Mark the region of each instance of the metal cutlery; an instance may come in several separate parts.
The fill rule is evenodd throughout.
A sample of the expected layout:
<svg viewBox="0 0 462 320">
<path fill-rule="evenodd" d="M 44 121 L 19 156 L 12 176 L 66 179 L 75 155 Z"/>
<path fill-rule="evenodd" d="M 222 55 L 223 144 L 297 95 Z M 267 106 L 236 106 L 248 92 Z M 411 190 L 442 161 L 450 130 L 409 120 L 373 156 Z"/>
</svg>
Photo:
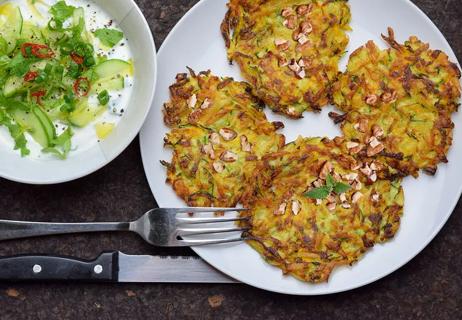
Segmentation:
<svg viewBox="0 0 462 320">
<path fill-rule="evenodd" d="M 25 255 L 5 257 L 0 258 L 0 281 L 29 281 L 33 280 L 48 281 L 60 281 L 111 282 L 152 283 L 234 283 L 238 282 L 217 270 L 199 258 L 193 257 L 164 257 L 144 255 L 127 255 L 117 251 L 103 253 L 97 258 L 93 260 L 83 260 L 70 257 L 64 257 L 45 255 Z"/>
<path fill-rule="evenodd" d="M 246 218 L 237 217 L 217 216 L 204 217 L 198 216 L 189 216 L 185 214 L 220 212 L 243 211 L 247 209 L 231 208 L 159 208 L 150 210 L 137 220 L 130 222 L 106 222 L 84 223 L 59 223 L 0 220 L 0 240 L 8 240 L 32 237 L 62 234 L 116 231 L 128 231 L 136 233 L 149 243 L 156 246 L 168 247 L 197 246 L 241 241 L 246 239 L 245 232 L 247 228 L 232 226 L 217 227 L 217 224 L 246 220 Z M 216 234 L 225 234 L 240 231 L 240 235 L 225 236 L 217 238 Z M 212 234 L 216 235 L 210 239 L 206 237 Z"/>
</svg>

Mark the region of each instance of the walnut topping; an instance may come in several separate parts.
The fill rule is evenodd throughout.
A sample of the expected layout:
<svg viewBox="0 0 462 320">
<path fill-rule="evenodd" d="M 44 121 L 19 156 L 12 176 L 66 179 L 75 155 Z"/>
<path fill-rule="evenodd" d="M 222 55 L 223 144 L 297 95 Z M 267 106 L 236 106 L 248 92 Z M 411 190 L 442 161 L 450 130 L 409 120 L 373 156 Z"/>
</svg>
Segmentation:
<svg viewBox="0 0 462 320">
<path fill-rule="evenodd" d="M 242 151 L 247 152 L 251 152 L 252 145 L 248 142 L 248 138 L 244 135 L 243 134 L 240 138 L 241 147 Z"/>
<path fill-rule="evenodd" d="M 197 98 L 196 94 L 193 94 L 187 101 L 188 107 L 190 108 L 194 108 L 197 102 Z"/>
<path fill-rule="evenodd" d="M 326 179 L 327 175 L 332 172 L 333 167 L 331 163 L 328 161 L 326 161 L 324 165 L 323 165 L 319 174 L 319 178 L 324 179 Z"/>
<path fill-rule="evenodd" d="M 237 134 L 234 130 L 227 128 L 223 128 L 219 130 L 219 134 L 223 137 L 224 140 L 229 141 L 233 140 L 236 138 Z"/>
<path fill-rule="evenodd" d="M 213 147 L 211 143 L 209 143 L 204 145 L 203 145 L 201 150 L 202 152 L 203 153 L 209 156 L 211 160 L 215 159 L 215 155 Z"/>
<path fill-rule="evenodd" d="M 342 205 L 343 208 L 346 209 L 350 209 L 351 207 L 351 205 L 349 203 L 345 202 L 343 202 Z"/>
<path fill-rule="evenodd" d="M 287 204 L 284 202 L 280 204 L 277 210 L 274 211 L 274 215 L 284 215 L 285 213 L 286 208 Z"/>
<path fill-rule="evenodd" d="M 375 172 L 373 173 L 369 176 L 369 179 L 373 182 L 377 181 L 377 175 Z"/>
<path fill-rule="evenodd" d="M 322 186 L 323 184 L 321 180 L 319 179 L 316 180 L 312 183 L 315 188 L 318 188 Z"/>
<path fill-rule="evenodd" d="M 214 170 L 218 173 L 224 172 L 223 171 L 225 167 L 223 162 L 219 161 L 214 161 L 212 165 Z"/>
<path fill-rule="evenodd" d="M 298 63 L 294 60 L 292 60 L 292 63 L 288 66 L 290 70 L 295 71 L 293 72 L 298 73 L 301 69 L 301 68 Z"/>
<path fill-rule="evenodd" d="M 322 200 L 320 199 L 316 199 L 316 202 L 315 202 L 317 206 L 318 206 L 322 204 Z"/>
<path fill-rule="evenodd" d="M 308 42 L 309 41 L 307 36 L 305 34 L 301 34 L 298 36 L 298 40 L 296 41 L 298 41 L 300 45 L 302 45 Z"/>
<path fill-rule="evenodd" d="M 304 34 L 308 34 L 312 32 L 313 28 L 311 24 L 312 23 L 310 23 L 306 21 L 305 21 L 301 23 L 300 27 L 300 31 Z"/>
<path fill-rule="evenodd" d="M 202 103 L 200 108 L 202 109 L 206 109 L 211 105 L 211 101 L 207 98 L 205 99 L 204 99 L 203 103 Z"/>
<path fill-rule="evenodd" d="M 327 205 L 327 209 L 330 211 L 334 211 L 336 208 L 336 203 L 328 203 Z"/>
<path fill-rule="evenodd" d="M 279 59 L 278 57 L 278 64 L 280 67 L 284 67 L 289 65 L 289 61 L 285 58 L 284 57 L 280 57 Z"/>
<path fill-rule="evenodd" d="M 371 200 L 374 202 L 378 202 L 380 198 L 379 194 L 378 193 L 375 193 L 371 194 Z"/>
<path fill-rule="evenodd" d="M 304 15 L 310 12 L 312 8 L 312 6 L 308 5 L 302 5 L 298 6 L 296 10 L 297 14 L 302 15 Z"/>
<path fill-rule="evenodd" d="M 331 193 L 326 199 L 328 203 L 336 203 L 336 199 Z"/>
<path fill-rule="evenodd" d="M 306 73 L 304 69 L 302 68 L 297 74 L 297 75 L 300 79 L 304 79 L 306 77 Z"/>
<path fill-rule="evenodd" d="M 377 95 L 373 94 L 369 94 L 371 95 L 367 95 L 365 101 L 368 105 L 375 106 L 377 104 L 378 100 L 378 99 Z"/>
<path fill-rule="evenodd" d="M 352 203 L 357 203 L 363 196 L 364 195 L 360 192 L 358 191 L 354 193 L 352 197 Z"/>
<path fill-rule="evenodd" d="M 232 152 L 227 150 L 222 153 L 220 157 L 221 160 L 227 162 L 234 162 L 238 160 L 238 155 Z"/>
<path fill-rule="evenodd" d="M 295 16 L 293 15 L 288 17 L 286 18 L 288 19 L 284 20 L 283 25 L 287 28 L 291 30 L 294 30 L 296 27 L 296 23 L 297 21 Z"/>
<path fill-rule="evenodd" d="M 293 11 L 292 7 L 287 7 L 282 10 L 281 15 L 284 17 L 289 17 L 289 16 L 294 14 L 294 9 Z"/>
<path fill-rule="evenodd" d="M 387 92 L 383 93 L 381 97 L 382 101 L 386 103 L 390 103 L 395 101 L 397 97 L 397 92 L 394 90 L 390 92 Z"/>
<path fill-rule="evenodd" d="M 374 148 L 381 144 L 375 136 L 374 136 L 370 138 L 369 141 L 369 145 L 373 148 Z"/>
<path fill-rule="evenodd" d="M 215 132 L 214 132 L 210 134 L 209 137 L 210 142 L 214 145 L 216 145 L 220 144 L 220 139 L 219 135 Z"/>
<path fill-rule="evenodd" d="M 354 125 L 354 128 L 358 131 L 364 133 L 367 131 L 368 124 L 368 120 L 366 119 L 361 119 L 359 122 Z"/>
<path fill-rule="evenodd" d="M 375 171 L 378 170 L 378 167 L 375 162 L 373 162 L 370 164 L 370 168 Z"/>
<path fill-rule="evenodd" d="M 353 186 L 354 189 L 358 191 L 362 189 L 362 183 L 359 181 L 355 181 L 352 186 Z"/>
<path fill-rule="evenodd" d="M 383 129 L 378 125 L 376 124 L 374 124 L 372 128 L 373 135 L 376 137 L 382 137 L 384 133 Z"/>
<path fill-rule="evenodd" d="M 279 50 L 284 51 L 288 50 L 290 46 L 289 41 L 284 39 L 275 39 L 274 43 Z"/>
<path fill-rule="evenodd" d="M 372 170 L 369 166 L 368 164 L 365 164 L 360 170 L 364 175 L 369 176 L 372 174 Z"/>
<path fill-rule="evenodd" d="M 367 150 L 367 155 L 368 157 L 372 157 L 378 154 L 384 150 L 385 149 L 384 145 L 380 143 L 380 144 L 375 147 L 370 146 Z"/>
<path fill-rule="evenodd" d="M 350 182 L 356 180 L 358 178 L 358 174 L 354 172 L 351 173 L 343 175 L 343 178 L 349 181 Z"/>
<path fill-rule="evenodd" d="M 345 193 L 341 193 L 339 196 L 341 202 L 346 202 L 347 200 L 346 194 Z"/>
<path fill-rule="evenodd" d="M 355 148 L 359 146 L 359 143 L 356 142 L 348 141 L 346 144 L 347 149 L 351 149 Z"/>
<path fill-rule="evenodd" d="M 300 58 L 298 62 L 298 65 L 301 67 L 305 67 L 305 60 L 304 62 L 303 58 Z"/>
<path fill-rule="evenodd" d="M 299 201 L 297 200 L 293 200 L 292 203 L 292 207 L 291 205 L 292 212 L 294 215 L 298 215 L 301 209 L 301 205 Z"/>
<path fill-rule="evenodd" d="M 287 113 L 290 115 L 296 115 L 297 113 L 295 108 L 294 107 L 290 107 L 287 109 Z"/>
</svg>

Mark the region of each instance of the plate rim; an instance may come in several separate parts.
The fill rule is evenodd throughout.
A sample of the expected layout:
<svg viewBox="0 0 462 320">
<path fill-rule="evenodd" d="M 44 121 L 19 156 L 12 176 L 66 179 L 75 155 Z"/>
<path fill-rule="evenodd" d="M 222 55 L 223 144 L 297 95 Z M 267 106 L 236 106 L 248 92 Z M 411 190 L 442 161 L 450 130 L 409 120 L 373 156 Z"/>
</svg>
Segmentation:
<svg viewBox="0 0 462 320">
<path fill-rule="evenodd" d="M 369 285 L 390 275 L 407 264 L 423 251 L 438 234 L 445 225 L 453 213 L 462 195 L 462 184 L 461 182 L 456 193 L 458 197 L 454 197 L 453 203 L 449 207 L 450 209 L 442 219 L 439 225 L 436 226 L 434 230 L 412 255 L 411 254 L 402 261 L 386 271 L 381 273 L 362 282 L 336 290 L 312 293 L 308 292 L 289 292 L 282 290 L 266 288 L 257 284 L 245 282 L 240 279 L 226 270 L 223 270 L 212 261 L 203 257 L 200 253 L 200 248 L 191 247 L 191 249 L 208 263 L 228 276 L 233 278 L 246 284 L 262 290 L 283 294 L 297 296 L 316 296 L 329 295 L 354 290 Z M 449 42 L 442 32 L 423 10 L 410 0 L 400 0 L 411 8 L 414 12 L 423 18 L 441 40 L 447 45 L 455 59 L 454 62 L 460 67 L 460 62 L 454 50 Z M 177 22 L 164 39 L 158 50 L 158 56 L 160 56 L 167 42 L 181 24 L 201 6 L 211 0 L 200 0 L 187 11 Z M 147 169 L 148 165 L 146 158 L 146 151 L 143 151 L 143 127 L 140 132 L 140 137 L 139 142 L 142 161 L 145 174 L 147 180 L 154 198 L 156 198 L 153 191 L 152 183 L 147 174 Z M 155 109 L 151 105 L 151 110 Z"/>
</svg>

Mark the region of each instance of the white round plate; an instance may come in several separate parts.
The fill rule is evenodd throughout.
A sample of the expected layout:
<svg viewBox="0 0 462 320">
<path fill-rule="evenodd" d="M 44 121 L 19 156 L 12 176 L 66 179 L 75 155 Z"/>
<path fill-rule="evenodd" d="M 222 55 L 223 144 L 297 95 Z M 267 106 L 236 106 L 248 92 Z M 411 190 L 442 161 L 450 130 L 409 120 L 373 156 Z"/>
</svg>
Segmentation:
<svg viewBox="0 0 462 320">
<path fill-rule="evenodd" d="M 409 177 L 403 182 L 406 196 L 405 209 L 400 230 L 392 241 L 375 247 L 353 266 L 339 268 L 333 272 L 328 283 L 314 285 L 305 283 L 288 276 L 283 276 L 280 270 L 266 263 L 258 254 L 246 244 L 193 248 L 197 253 L 213 266 L 230 276 L 247 284 L 270 291 L 301 295 L 315 295 L 339 292 L 359 287 L 384 277 L 405 264 L 417 254 L 432 240 L 448 219 L 458 200 L 462 190 L 462 172 L 457 165 L 457 159 L 462 159 L 462 113 L 453 116 L 456 127 L 454 138 L 455 143 L 449 154 L 449 165 L 439 165 L 437 176 L 432 177 L 422 174 L 418 180 Z M 160 207 L 180 207 L 185 205 L 165 182 L 166 172 L 158 160 L 170 160 L 171 153 L 163 147 L 163 138 L 168 129 L 163 123 L 162 104 L 169 99 L 169 85 L 173 83 L 176 73 L 185 72 L 185 67 L 189 66 L 197 71 L 211 69 L 214 74 L 242 79 L 237 66 L 230 66 L 227 61 L 225 48 L 219 27 L 226 10 L 226 0 L 202 0 L 182 18 L 164 42 L 158 54 L 159 76 L 153 107 L 141 132 L 141 148 L 145 171 L 153 193 Z M 445 51 L 453 62 L 457 60 L 447 41 L 431 21 L 417 7 L 407 0 L 350 0 L 353 19 L 350 45 L 348 49 L 349 53 L 369 40 L 373 40 L 381 46 L 386 47 L 379 35 L 386 32 L 388 26 L 394 27 L 398 41 L 404 41 L 411 35 L 416 35 L 436 49 Z M 319 114 L 306 113 L 303 120 L 290 120 L 277 116 L 269 110 L 265 111 L 270 120 L 282 120 L 286 126 L 283 131 L 288 142 L 299 136 L 326 136 L 333 137 L 341 133 L 327 116 L 332 107 L 328 107 Z M 346 65 L 347 56 L 342 63 L 342 68 Z"/>
<path fill-rule="evenodd" d="M 125 111 L 122 118 L 113 131 L 106 139 L 98 143 L 96 136 L 88 141 L 83 141 L 76 150 L 70 152 L 66 160 L 60 160 L 52 156 L 40 154 L 35 156 L 21 157 L 18 151 L 14 151 L 12 140 L 6 131 L 2 131 L 0 137 L 0 177 L 19 182 L 33 184 L 49 184 L 65 182 L 76 179 L 91 173 L 106 165 L 122 152 L 138 134 L 152 104 L 156 82 L 156 50 L 151 31 L 142 13 L 133 0 L 94 0 L 111 18 L 115 20 L 124 33 L 124 37 L 128 38 L 134 64 L 135 73 L 132 91 Z M 2 126 L 0 130 L 6 130 Z"/>
</svg>

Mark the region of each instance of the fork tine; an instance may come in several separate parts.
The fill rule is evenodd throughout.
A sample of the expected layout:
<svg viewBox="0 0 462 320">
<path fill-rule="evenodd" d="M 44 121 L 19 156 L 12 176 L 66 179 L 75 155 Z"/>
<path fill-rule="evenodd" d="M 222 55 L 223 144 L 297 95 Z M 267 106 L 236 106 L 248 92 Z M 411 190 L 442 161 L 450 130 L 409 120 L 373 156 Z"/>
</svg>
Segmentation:
<svg viewBox="0 0 462 320">
<path fill-rule="evenodd" d="M 236 232 L 240 231 L 242 232 L 247 231 L 250 229 L 248 228 L 228 227 L 230 228 L 178 228 L 177 231 L 179 236 L 199 235 L 208 234 L 212 234 L 230 232 Z"/>
<path fill-rule="evenodd" d="M 241 237 L 218 239 L 203 240 L 196 239 L 198 240 L 191 240 L 193 239 L 187 240 L 177 240 L 180 245 L 185 246 L 199 246 L 216 244 L 229 243 L 243 241 L 248 239 L 246 238 L 241 236 Z"/>
<path fill-rule="evenodd" d="M 223 217 L 176 217 L 176 221 L 180 224 L 191 224 L 208 223 L 227 222 L 248 220 L 248 218 L 246 217 L 231 217 L 227 218 Z"/>
<path fill-rule="evenodd" d="M 235 211 L 237 212 L 249 210 L 245 208 L 229 208 L 209 207 L 188 207 L 186 208 L 166 208 L 162 209 L 165 210 L 172 214 L 181 213 L 203 213 L 210 212 L 210 213 L 219 211 L 224 212 L 230 212 Z"/>
</svg>

